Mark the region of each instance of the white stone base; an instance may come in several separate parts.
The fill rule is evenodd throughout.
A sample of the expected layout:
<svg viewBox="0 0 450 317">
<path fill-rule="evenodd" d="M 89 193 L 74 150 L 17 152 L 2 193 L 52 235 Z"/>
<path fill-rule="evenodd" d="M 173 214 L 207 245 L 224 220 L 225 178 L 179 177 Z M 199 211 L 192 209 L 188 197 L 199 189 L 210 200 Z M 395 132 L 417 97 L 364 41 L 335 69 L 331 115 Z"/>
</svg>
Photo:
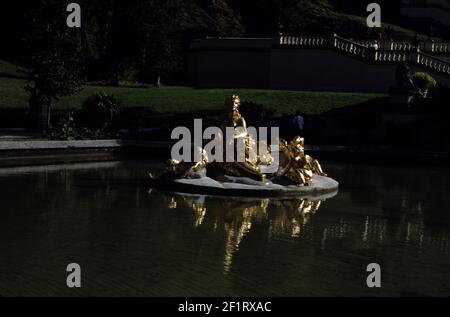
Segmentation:
<svg viewBox="0 0 450 317">
<path fill-rule="evenodd" d="M 262 196 L 293 196 L 306 198 L 319 196 L 334 196 L 337 192 L 339 184 L 333 179 L 325 176 L 313 175 L 312 183 L 308 186 L 301 186 L 291 185 L 285 186 L 273 183 L 269 180 L 262 182 L 257 181 L 244 177 L 228 177 L 226 182 L 220 182 L 208 177 L 189 179 L 179 179 L 173 180 L 171 184 L 166 184 L 165 188 L 175 191 L 192 193 L 222 195 L 229 195 L 255 197 Z"/>
</svg>

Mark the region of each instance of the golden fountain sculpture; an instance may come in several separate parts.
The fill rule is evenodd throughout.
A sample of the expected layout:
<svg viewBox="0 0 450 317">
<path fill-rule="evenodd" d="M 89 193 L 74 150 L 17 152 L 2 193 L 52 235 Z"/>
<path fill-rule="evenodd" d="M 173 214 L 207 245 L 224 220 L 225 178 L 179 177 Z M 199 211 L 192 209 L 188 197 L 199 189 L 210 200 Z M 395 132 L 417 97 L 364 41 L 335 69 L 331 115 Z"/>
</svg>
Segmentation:
<svg viewBox="0 0 450 317">
<path fill-rule="evenodd" d="M 202 172 L 206 170 L 206 175 L 217 181 L 223 181 L 224 177 L 244 177 L 263 183 L 269 181 L 282 179 L 290 185 L 303 186 L 310 186 L 313 181 L 313 175 L 319 175 L 332 181 L 335 190 L 337 187 L 337 182 L 326 177 L 319 162 L 310 156 L 305 154 L 304 147 L 304 138 L 296 135 L 290 142 L 278 137 L 279 158 L 277 171 L 273 173 L 265 173 L 261 170 L 273 162 L 273 157 L 269 150 L 264 153 L 256 153 L 258 142 L 248 133 L 246 120 L 241 114 L 239 110 L 240 104 L 240 98 L 236 94 L 225 99 L 225 104 L 226 112 L 221 121 L 220 128 L 222 131 L 221 141 L 225 149 L 227 146 L 227 142 L 233 142 L 236 152 L 236 144 L 240 142 L 244 144 L 245 154 L 245 160 L 228 162 L 224 159 L 221 163 L 216 161 L 210 162 L 206 151 L 202 148 L 194 149 L 199 152 L 201 159 L 197 162 L 187 162 L 171 159 L 167 161 L 166 168 L 162 176 L 177 179 L 186 178 L 189 174 Z M 224 138 L 225 132 L 228 127 L 234 128 L 233 138 L 228 141 Z M 268 148 L 267 144 L 262 144 Z M 151 176 L 154 180 L 158 179 Z"/>
</svg>

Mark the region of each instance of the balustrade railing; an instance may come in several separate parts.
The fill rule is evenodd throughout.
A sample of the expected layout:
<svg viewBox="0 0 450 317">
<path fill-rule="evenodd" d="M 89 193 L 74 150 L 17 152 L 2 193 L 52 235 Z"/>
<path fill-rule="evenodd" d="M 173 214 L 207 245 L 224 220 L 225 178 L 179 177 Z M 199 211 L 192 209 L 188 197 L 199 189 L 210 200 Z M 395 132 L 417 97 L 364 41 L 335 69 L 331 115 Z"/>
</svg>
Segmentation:
<svg viewBox="0 0 450 317">
<path fill-rule="evenodd" d="M 405 62 L 409 60 L 408 55 L 410 55 L 406 52 L 402 51 L 390 51 L 383 50 L 379 51 L 375 51 L 375 61 L 384 62 Z"/>
<path fill-rule="evenodd" d="M 414 45 L 410 42 L 395 42 L 391 41 L 393 42 L 387 42 L 387 45 L 383 48 L 387 49 L 386 48 L 393 51 L 409 51 L 414 49 Z"/>
<path fill-rule="evenodd" d="M 431 49 L 429 50 L 433 53 L 442 54 L 450 54 L 450 43 L 444 42 L 433 42 L 431 45 Z M 428 51 L 427 49 L 426 51 Z"/>
<path fill-rule="evenodd" d="M 357 57 L 362 58 L 370 62 L 391 63 L 410 62 L 446 75 L 450 75 L 450 62 L 428 54 L 423 51 L 441 54 L 450 53 L 450 43 L 438 42 L 421 42 L 418 48 L 409 42 L 404 42 L 394 41 L 377 43 L 378 47 L 374 47 L 375 41 L 355 41 L 340 37 L 336 35 L 331 38 L 316 36 L 281 36 L 275 42 L 282 46 L 315 47 L 329 47 L 338 51 Z"/>
<path fill-rule="evenodd" d="M 324 37 L 314 36 L 281 36 L 279 39 L 279 43 L 280 45 L 301 46 L 324 46 L 325 44 L 326 39 Z"/>
<path fill-rule="evenodd" d="M 416 52 L 416 57 L 414 62 L 419 65 L 436 71 L 448 75 L 450 75 L 450 62 L 440 59 L 434 56 L 429 55 L 425 53 L 420 52 Z"/>
<path fill-rule="evenodd" d="M 372 47 L 377 43 L 378 49 L 396 51 L 412 51 L 417 49 L 413 43 L 408 41 L 385 41 L 363 40 L 352 40 L 336 36 L 339 39 L 343 41 L 348 41 L 367 48 Z M 297 46 L 323 46 L 327 45 L 327 38 L 322 36 L 280 36 L 278 39 L 278 44 L 284 46 L 284 45 Z M 431 53 L 442 54 L 450 54 L 450 42 L 438 42 L 426 41 L 418 44 L 420 50 Z"/>
<path fill-rule="evenodd" d="M 341 51 L 364 58 L 368 55 L 367 54 L 368 47 L 365 46 L 357 42 L 352 41 L 347 39 L 336 36 L 335 35 L 333 42 L 333 47 L 338 50 Z"/>
</svg>

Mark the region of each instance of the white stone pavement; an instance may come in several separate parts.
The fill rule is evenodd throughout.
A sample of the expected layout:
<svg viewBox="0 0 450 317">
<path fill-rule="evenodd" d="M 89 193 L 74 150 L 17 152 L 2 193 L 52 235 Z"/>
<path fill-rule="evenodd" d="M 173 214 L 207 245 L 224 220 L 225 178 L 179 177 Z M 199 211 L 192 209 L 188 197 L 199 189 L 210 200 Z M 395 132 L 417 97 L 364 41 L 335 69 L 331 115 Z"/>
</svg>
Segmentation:
<svg viewBox="0 0 450 317">
<path fill-rule="evenodd" d="M 171 142 L 142 141 L 136 140 L 130 140 L 111 139 L 107 140 L 84 140 L 62 141 L 0 141 L 0 151 L 36 150 L 47 150 L 70 149 L 88 149 L 111 148 L 118 148 L 126 146 L 151 147 L 154 148 L 166 148 L 170 146 Z"/>
</svg>

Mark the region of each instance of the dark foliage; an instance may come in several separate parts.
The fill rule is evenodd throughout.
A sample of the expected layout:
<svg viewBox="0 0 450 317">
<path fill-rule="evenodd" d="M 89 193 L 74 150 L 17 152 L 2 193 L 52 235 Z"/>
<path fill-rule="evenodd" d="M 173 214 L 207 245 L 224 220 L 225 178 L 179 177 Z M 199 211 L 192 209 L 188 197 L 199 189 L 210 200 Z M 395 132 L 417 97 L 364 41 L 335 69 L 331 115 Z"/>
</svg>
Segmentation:
<svg viewBox="0 0 450 317">
<path fill-rule="evenodd" d="M 25 54 L 22 58 L 27 70 L 26 75 L 29 82 L 25 88 L 29 93 L 29 102 L 31 118 L 30 127 L 36 131 L 47 131 L 50 123 L 50 111 L 52 102 L 63 96 L 69 95 L 77 91 L 81 83 L 80 76 L 80 52 L 77 48 L 77 41 L 78 37 L 75 31 L 65 27 L 65 22 L 54 18 L 66 7 L 58 0 L 47 0 L 42 3 L 34 2 L 24 8 L 24 19 L 23 32 L 27 32 L 23 42 Z"/>
<path fill-rule="evenodd" d="M 264 108 L 263 106 L 253 102 L 244 102 L 246 101 L 242 102 L 240 107 L 240 111 L 244 117 L 245 117 L 248 122 L 246 123 L 249 125 L 255 126 L 259 126 L 261 124 L 266 120 L 272 117 L 273 117 L 273 111 Z"/>
<path fill-rule="evenodd" d="M 80 119 L 81 123 L 87 127 L 97 129 L 106 129 L 110 126 L 114 119 L 119 113 L 121 109 L 121 105 L 119 101 L 112 95 L 107 94 L 103 93 L 99 93 L 90 97 L 84 101 L 82 106 L 82 110 L 80 114 Z"/>
</svg>

